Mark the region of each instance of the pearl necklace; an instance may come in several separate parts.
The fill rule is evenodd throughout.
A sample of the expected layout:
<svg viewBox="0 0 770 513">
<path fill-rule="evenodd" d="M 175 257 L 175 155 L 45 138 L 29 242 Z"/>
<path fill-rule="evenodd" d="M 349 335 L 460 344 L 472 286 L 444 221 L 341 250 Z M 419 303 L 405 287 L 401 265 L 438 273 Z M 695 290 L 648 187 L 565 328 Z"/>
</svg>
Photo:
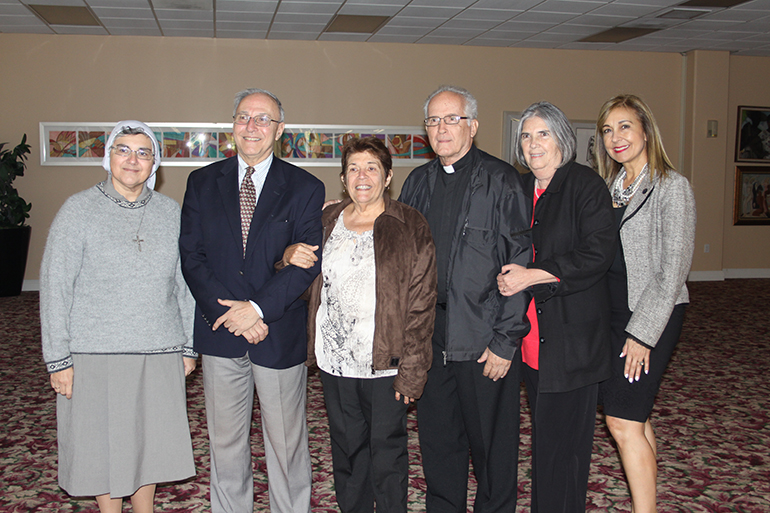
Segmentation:
<svg viewBox="0 0 770 513">
<path fill-rule="evenodd" d="M 648 166 L 647 163 L 633 182 L 627 187 L 623 189 L 623 183 L 627 175 L 625 168 L 623 166 L 614 181 L 612 187 L 612 199 L 616 207 L 621 207 L 627 205 L 641 184 L 643 178 L 648 172 Z"/>
</svg>

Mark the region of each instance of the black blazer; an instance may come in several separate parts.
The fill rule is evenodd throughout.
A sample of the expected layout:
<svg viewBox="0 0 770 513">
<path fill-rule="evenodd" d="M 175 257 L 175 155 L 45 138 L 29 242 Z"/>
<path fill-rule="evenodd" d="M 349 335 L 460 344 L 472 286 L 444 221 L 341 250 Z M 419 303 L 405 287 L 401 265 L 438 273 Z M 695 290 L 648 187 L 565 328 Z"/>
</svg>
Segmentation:
<svg viewBox="0 0 770 513">
<path fill-rule="evenodd" d="M 557 170 L 546 190 L 539 199 L 534 212 L 532 234 L 536 260 L 527 267 L 542 269 L 559 278 L 560 282 L 533 286 L 540 335 L 539 360 L 539 384 L 541 392 L 566 392 L 604 380 L 610 376 L 610 315 L 611 309 L 606 274 L 614 259 L 617 248 L 617 231 L 610 195 L 606 185 L 599 175 L 589 168 L 572 161 Z M 524 176 L 525 190 L 531 206 L 533 200 L 535 177 L 530 173 Z"/>
<path fill-rule="evenodd" d="M 283 369 L 305 362 L 306 356 L 306 302 L 298 299 L 320 272 L 320 259 L 310 270 L 290 265 L 277 273 L 273 265 L 281 259 L 286 247 L 297 242 L 320 246 L 322 237 L 321 212 L 325 194 L 323 183 L 308 172 L 274 157 L 256 206 L 244 257 L 241 232 L 237 157 L 231 157 L 192 172 L 189 177 L 182 210 L 180 244 L 183 274 L 196 301 L 194 345 L 196 351 L 203 354 L 234 358 L 248 354 L 252 362 L 265 367 Z M 228 308 L 218 304 L 218 299 L 253 300 L 260 306 L 269 329 L 268 337 L 257 345 L 250 344 L 242 337 L 235 337 L 223 325 L 214 333 L 210 327 Z"/>
</svg>

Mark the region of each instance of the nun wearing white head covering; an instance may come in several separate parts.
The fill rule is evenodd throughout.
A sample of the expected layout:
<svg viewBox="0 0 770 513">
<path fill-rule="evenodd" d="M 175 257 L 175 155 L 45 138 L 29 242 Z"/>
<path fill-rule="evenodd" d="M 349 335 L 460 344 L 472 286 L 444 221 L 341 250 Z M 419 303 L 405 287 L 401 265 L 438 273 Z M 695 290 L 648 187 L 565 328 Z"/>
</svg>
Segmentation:
<svg viewBox="0 0 770 513">
<path fill-rule="evenodd" d="M 113 154 L 113 150 L 117 138 L 128 135 L 137 135 L 142 134 L 148 137 L 152 145 L 153 164 L 150 176 L 145 183 L 148 189 L 154 189 L 156 178 L 156 173 L 161 163 L 161 154 L 160 145 L 152 129 L 142 122 L 135 120 L 125 120 L 117 123 L 110 135 L 105 146 L 106 150 L 102 162 L 102 166 L 112 178 L 111 167 L 111 161 Z"/>
<path fill-rule="evenodd" d="M 120 511 L 123 497 L 130 497 L 135 511 L 152 511 L 156 483 L 167 483 L 193 477 L 195 473 L 186 407 L 185 377 L 196 368 L 197 354 L 191 349 L 194 302 L 181 273 L 178 245 L 181 212 L 177 202 L 153 190 L 161 156 L 159 142 L 148 125 L 131 119 L 119 122 L 108 138 L 103 166 L 108 173 L 107 179 L 69 198 L 61 208 L 50 229 L 41 268 L 40 293 L 43 355 L 57 402 L 58 474 L 60 487 L 73 496 L 94 496 L 101 512 Z"/>
</svg>

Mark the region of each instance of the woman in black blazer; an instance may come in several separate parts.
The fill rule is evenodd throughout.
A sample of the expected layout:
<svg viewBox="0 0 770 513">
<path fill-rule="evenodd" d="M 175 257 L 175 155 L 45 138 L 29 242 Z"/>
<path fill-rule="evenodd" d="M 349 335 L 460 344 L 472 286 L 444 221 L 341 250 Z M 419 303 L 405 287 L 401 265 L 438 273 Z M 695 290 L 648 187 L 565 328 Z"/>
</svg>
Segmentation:
<svg viewBox="0 0 770 513">
<path fill-rule="evenodd" d="M 604 182 L 591 168 L 575 163 L 576 137 L 565 114 L 549 102 L 539 102 L 524 110 L 517 132 L 516 158 L 532 172 L 524 176 L 525 192 L 532 201 L 532 234 L 535 260 L 525 267 L 514 264 L 504 265 L 498 278 L 500 293 L 507 296 L 529 288 L 534 296 L 527 312 L 532 328 L 522 343 L 523 368 L 533 417 L 532 453 L 533 457 L 532 512 L 584 512 L 585 506 L 599 383 L 610 375 L 610 300 L 605 276 L 616 252 L 617 231 L 613 222 L 611 199 Z"/>
</svg>

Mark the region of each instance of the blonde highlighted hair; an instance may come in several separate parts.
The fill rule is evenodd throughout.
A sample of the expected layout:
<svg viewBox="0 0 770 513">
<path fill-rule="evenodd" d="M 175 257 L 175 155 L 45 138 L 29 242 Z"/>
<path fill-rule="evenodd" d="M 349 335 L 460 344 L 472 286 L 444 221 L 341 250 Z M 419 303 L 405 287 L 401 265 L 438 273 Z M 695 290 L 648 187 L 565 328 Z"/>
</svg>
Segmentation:
<svg viewBox="0 0 770 513">
<path fill-rule="evenodd" d="M 665 151 L 656 121 L 648 105 L 639 96 L 628 94 L 624 94 L 613 97 L 603 104 L 599 113 L 596 126 L 594 149 L 595 160 L 599 174 L 609 183 L 614 180 L 622 165 L 610 157 L 605 148 L 603 141 L 603 128 L 611 111 L 618 108 L 624 108 L 633 112 L 641 124 L 644 133 L 646 137 L 646 148 L 649 174 L 651 180 L 660 175 L 662 179 L 675 169 Z"/>
</svg>

